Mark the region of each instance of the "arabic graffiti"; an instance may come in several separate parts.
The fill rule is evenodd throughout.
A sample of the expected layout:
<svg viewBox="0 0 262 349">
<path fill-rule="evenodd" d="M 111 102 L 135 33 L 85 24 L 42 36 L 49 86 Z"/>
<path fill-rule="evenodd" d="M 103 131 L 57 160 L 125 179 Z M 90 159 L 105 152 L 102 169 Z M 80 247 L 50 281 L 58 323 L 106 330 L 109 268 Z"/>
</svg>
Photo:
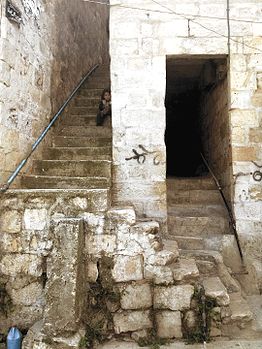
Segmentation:
<svg viewBox="0 0 262 349">
<path fill-rule="evenodd" d="M 258 170 L 254 172 L 253 173 L 253 179 L 256 181 L 261 181 L 262 179 L 262 165 L 257 164 L 255 161 L 253 161 L 251 162 L 261 170 Z"/>
<path fill-rule="evenodd" d="M 161 153 L 158 151 L 150 151 L 146 149 L 143 145 L 138 145 L 138 149 L 139 147 L 140 151 L 133 149 L 132 148 L 132 152 L 134 153 L 134 155 L 128 158 L 125 158 L 126 161 L 135 160 L 140 164 L 144 164 L 146 160 L 146 156 L 151 155 L 153 155 L 153 164 L 157 166 L 161 164 Z"/>
</svg>

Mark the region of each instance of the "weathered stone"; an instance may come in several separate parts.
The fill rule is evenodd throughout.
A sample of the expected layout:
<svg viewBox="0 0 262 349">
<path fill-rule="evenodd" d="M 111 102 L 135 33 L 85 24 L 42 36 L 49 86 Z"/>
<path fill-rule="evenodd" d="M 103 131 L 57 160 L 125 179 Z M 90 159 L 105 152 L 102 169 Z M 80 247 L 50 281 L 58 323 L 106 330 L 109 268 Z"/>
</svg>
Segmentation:
<svg viewBox="0 0 262 349">
<path fill-rule="evenodd" d="M 151 255 L 146 259 L 146 263 L 153 265 L 160 266 L 165 266 L 170 264 L 176 261 L 178 257 L 178 255 L 177 255 L 172 252 L 164 250 L 160 251 L 155 253 L 156 254 Z"/>
<path fill-rule="evenodd" d="M 187 259 L 181 258 L 172 268 L 174 280 L 177 281 L 192 280 L 196 279 L 199 275 L 199 271 L 197 267 L 196 263 L 194 259 Z"/>
<path fill-rule="evenodd" d="M 90 261 L 87 264 L 87 281 L 93 283 L 95 283 L 97 280 L 99 273 L 97 265 L 97 263 Z"/>
<path fill-rule="evenodd" d="M 173 274 L 171 268 L 167 266 L 161 266 L 145 265 L 144 271 L 145 275 L 145 277 L 147 280 L 151 280 L 155 283 L 153 284 L 162 285 L 166 285 L 173 284 L 174 280 L 173 278 Z"/>
<path fill-rule="evenodd" d="M 135 225 L 131 228 L 131 233 L 144 234 L 154 234 L 154 235 L 158 233 L 159 231 L 159 223 L 155 221 L 149 221 L 145 222 L 141 222 Z"/>
<path fill-rule="evenodd" d="M 135 257 L 123 256 L 116 256 L 114 259 L 115 262 L 114 267 L 112 271 L 112 275 L 115 281 L 118 282 L 122 282 L 133 281 L 142 280 L 143 278 L 143 259 L 140 255 Z"/>
<path fill-rule="evenodd" d="M 42 283 L 36 282 L 34 282 L 20 289 L 12 289 L 8 292 L 12 300 L 12 304 L 19 305 L 29 306 L 31 305 L 44 303 L 43 294 L 43 287 Z"/>
<path fill-rule="evenodd" d="M 183 321 L 183 325 L 187 333 L 193 332 L 197 327 L 198 325 L 198 318 L 196 314 L 193 310 L 188 310 L 184 315 Z"/>
<path fill-rule="evenodd" d="M 203 286 L 205 290 L 205 295 L 215 300 L 216 300 L 217 304 L 223 306 L 229 305 L 230 300 L 226 289 L 219 278 L 217 277 L 211 277 L 203 280 Z"/>
<path fill-rule="evenodd" d="M 152 305 L 152 299 L 151 286 L 147 283 L 143 284 L 133 284 L 125 286 L 120 286 L 120 293 L 121 297 L 120 301 L 122 309 L 128 310 L 129 309 L 143 309 L 150 308 Z"/>
<path fill-rule="evenodd" d="M 155 316 L 156 318 L 157 331 L 157 335 L 161 338 L 182 338 L 182 328 L 181 315 L 179 311 L 163 311 L 161 312 L 157 312 Z"/>
<path fill-rule="evenodd" d="M 96 257 L 100 257 L 101 253 L 111 254 L 115 251 L 116 245 L 116 236 L 112 235 L 87 235 L 85 241 L 86 239 L 86 247 L 87 253 Z"/>
<path fill-rule="evenodd" d="M 63 335 L 67 332 L 72 332 L 77 331 L 82 312 L 84 311 L 86 295 L 84 264 L 83 258 L 84 238 L 82 221 L 78 219 L 62 219 L 60 220 L 53 220 L 52 225 L 53 235 L 56 237 L 52 254 L 48 259 L 47 270 L 48 280 L 46 286 L 46 304 L 44 316 L 44 333 L 51 336 Z"/>
<path fill-rule="evenodd" d="M 142 339 L 146 339 L 148 337 L 149 333 L 149 331 L 145 329 L 144 330 L 136 331 L 131 334 L 131 338 L 137 342 Z"/>
<path fill-rule="evenodd" d="M 190 304 L 194 291 L 194 287 L 190 285 L 183 285 L 179 286 L 166 286 L 168 287 L 159 286 L 155 287 L 154 292 L 154 308 L 157 309 L 184 310 L 190 308 Z"/>
<path fill-rule="evenodd" d="M 42 258 L 34 255 L 25 255 L 27 254 L 22 255 L 16 254 L 17 255 L 11 254 L 12 255 L 6 254 L 2 259 L 0 266 L 0 273 L 11 276 L 15 277 L 19 274 L 22 274 L 37 277 L 41 276 L 42 272 Z"/>
<path fill-rule="evenodd" d="M 19 233 L 21 229 L 21 216 L 19 212 L 14 210 L 6 212 L 5 213 L 1 215 L 1 221 L 0 227 L 1 225 L 2 232 L 13 233 Z"/>
<path fill-rule="evenodd" d="M 232 321 L 236 321 L 247 322 L 251 321 L 253 317 L 253 315 L 247 302 L 240 295 L 236 293 L 237 294 L 231 294 L 230 297 L 230 305 L 229 305 L 231 313 L 231 317 Z"/>
<path fill-rule="evenodd" d="M 123 223 L 131 225 L 135 224 L 136 220 L 136 215 L 134 210 L 133 207 L 119 208 L 114 208 L 114 207 L 107 211 L 107 215 L 108 219 L 116 223 Z"/>
<path fill-rule="evenodd" d="M 147 329 L 152 328 L 153 324 L 150 318 L 150 311 L 146 310 L 148 311 L 132 311 L 120 312 L 113 315 L 114 327 L 116 335 L 117 334 L 124 332 L 135 331 Z"/>
<path fill-rule="evenodd" d="M 48 223 L 48 219 L 47 210 L 45 209 L 26 209 L 24 213 L 24 223 L 25 229 L 32 230 L 41 230 L 45 229 Z"/>
</svg>

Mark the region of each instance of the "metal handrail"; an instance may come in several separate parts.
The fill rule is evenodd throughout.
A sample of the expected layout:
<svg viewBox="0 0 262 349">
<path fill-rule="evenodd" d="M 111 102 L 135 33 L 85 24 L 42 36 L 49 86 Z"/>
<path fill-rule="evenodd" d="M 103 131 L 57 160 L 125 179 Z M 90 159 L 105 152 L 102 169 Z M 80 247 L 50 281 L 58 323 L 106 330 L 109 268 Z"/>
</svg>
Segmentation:
<svg viewBox="0 0 262 349">
<path fill-rule="evenodd" d="M 234 235 L 235 236 L 242 263 L 244 259 L 242 249 L 240 243 L 239 237 L 237 232 L 235 219 L 233 215 L 232 211 L 225 197 L 221 186 L 219 182 L 214 173 L 210 167 L 207 161 L 202 153 L 200 153 L 201 156 L 205 164 L 213 178 L 216 184 L 221 195 L 229 215 L 230 221 L 231 224 L 233 229 Z"/>
<path fill-rule="evenodd" d="M 28 154 L 21 162 L 9 178 L 5 184 L 1 185 L 0 190 L 0 192 L 5 192 L 10 186 L 27 162 L 28 160 L 41 142 L 44 138 L 50 129 L 64 110 L 83 84 L 92 73 L 97 69 L 99 65 L 97 64 L 90 69 L 90 70 L 81 80 L 58 111 L 53 117 L 47 127 L 46 127 L 38 138 L 32 146 L 32 148 Z"/>
</svg>

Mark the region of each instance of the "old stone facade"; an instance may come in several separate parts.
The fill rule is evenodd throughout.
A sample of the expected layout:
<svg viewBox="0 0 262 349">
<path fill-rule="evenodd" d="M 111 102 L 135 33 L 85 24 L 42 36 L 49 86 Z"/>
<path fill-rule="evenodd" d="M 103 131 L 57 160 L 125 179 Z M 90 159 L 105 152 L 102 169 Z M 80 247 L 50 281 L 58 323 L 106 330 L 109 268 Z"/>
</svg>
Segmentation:
<svg viewBox="0 0 262 349">
<path fill-rule="evenodd" d="M 112 91 L 114 101 L 113 136 L 113 177 L 114 185 L 113 198 L 115 203 L 127 203 L 135 205 L 137 211 L 140 216 L 152 217 L 165 223 L 167 217 L 166 200 L 166 151 L 164 134 L 166 129 L 166 113 L 165 106 L 166 80 L 168 80 L 168 60 L 198 60 L 226 57 L 225 66 L 220 72 L 221 80 L 210 92 L 205 92 L 202 99 L 202 127 L 204 152 L 221 184 L 229 203 L 232 207 L 236 220 L 237 230 L 248 255 L 258 256 L 255 245 L 260 246 L 262 206 L 260 194 L 261 190 L 261 68 L 262 61 L 261 40 L 261 3 L 256 0 L 247 3 L 235 0 L 230 3 L 230 38 L 228 43 L 227 14 L 226 2 L 220 1 L 201 1 L 197 3 L 187 0 L 182 2 L 167 1 L 112 1 L 110 24 L 110 43 Z M 145 156 L 137 159 L 132 149 Z M 182 142 L 180 152 L 184 152 Z"/>
<path fill-rule="evenodd" d="M 74 2 L 68 0 L 47 2 L 40 0 L 21 1 L 19 0 L 10 2 L 21 12 L 21 23 L 19 24 L 8 20 L 6 16 L 6 0 L 1 0 L 1 28 L 0 41 L 1 49 L 0 70 L 1 82 L 0 102 L 1 114 L 0 153 L 0 183 L 5 183 L 11 173 L 28 152 L 36 139 L 47 125 L 50 119 L 57 111 L 79 81 L 88 71 L 95 64 L 108 61 L 108 34 L 106 29 L 108 22 L 108 8 L 94 5 L 90 7 L 81 0 Z"/>
<path fill-rule="evenodd" d="M 262 71 L 261 4 L 257 1 L 231 1 L 229 10 L 224 1 L 156 1 L 117 0 L 101 1 L 97 4 L 80 0 L 13 0 L 12 4 L 20 11 L 21 23 L 15 23 L 6 17 L 7 0 L 1 1 L 0 63 L 0 172 L 2 185 L 26 154 L 41 131 L 85 73 L 97 63 L 102 64 L 82 86 L 62 116 L 11 188 L 0 195 L 0 334 L 3 338 L 14 322 L 24 333 L 23 349 L 49 349 L 94 348 L 98 343 L 114 337 L 135 341 L 142 345 L 158 346 L 169 340 L 186 340 L 190 342 L 202 342 L 216 337 L 261 338 L 262 272 L 260 251 L 262 206 L 261 199 L 261 168 L 262 164 L 261 131 Z M 219 181 L 235 218 L 248 274 L 241 274 L 243 267 L 229 223 L 229 218 L 214 182 L 198 159 L 201 149 Z M 111 83 L 112 95 L 112 119 L 108 118 L 102 127 L 96 127 L 96 113 L 101 91 Z M 227 24 L 227 9 L 230 14 L 230 38 Z"/>
</svg>

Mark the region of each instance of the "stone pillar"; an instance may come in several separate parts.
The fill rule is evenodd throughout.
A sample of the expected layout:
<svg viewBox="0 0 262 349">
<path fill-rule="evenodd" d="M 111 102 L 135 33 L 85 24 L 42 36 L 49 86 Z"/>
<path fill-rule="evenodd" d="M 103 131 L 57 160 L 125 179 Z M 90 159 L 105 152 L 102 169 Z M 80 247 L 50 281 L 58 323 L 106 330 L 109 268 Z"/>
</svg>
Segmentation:
<svg viewBox="0 0 262 349">
<path fill-rule="evenodd" d="M 44 334 L 51 337 L 64 336 L 67 334 L 72 334 L 78 331 L 82 313 L 85 309 L 85 301 L 86 297 L 85 290 L 85 278 L 83 257 L 84 241 L 83 225 L 81 219 L 71 219 L 61 219 L 53 220 L 51 230 L 54 243 L 53 251 L 47 261 L 47 277 L 48 279 L 46 287 L 46 305 L 44 315 Z"/>
</svg>

